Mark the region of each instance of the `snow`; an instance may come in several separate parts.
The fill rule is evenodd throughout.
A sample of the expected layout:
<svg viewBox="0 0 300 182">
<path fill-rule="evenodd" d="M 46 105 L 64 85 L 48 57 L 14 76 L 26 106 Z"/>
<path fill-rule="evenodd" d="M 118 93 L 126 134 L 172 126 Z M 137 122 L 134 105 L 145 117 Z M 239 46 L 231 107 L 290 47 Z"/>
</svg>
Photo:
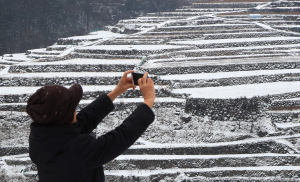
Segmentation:
<svg viewBox="0 0 300 182">
<path fill-rule="evenodd" d="M 38 73 L 11 73 L 3 75 L 0 76 L 3 78 L 13 78 L 11 77 L 17 78 L 15 77 L 24 78 L 55 78 L 74 77 L 119 77 L 123 76 L 124 72 L 49 72 L 43 73 L 45 72 L 40 73 L 36 72 Z"/>
<path fill-rule="evenodd" d="M 62 53 L 57 57 L 63 57 L 68 55 L 75 50 L 75 47 L 70 47 L 72 48 L 67 49 Z"/>
<path fill-rule="evenodd" d="M 75 48 L 78 50 L 87 50 L 85 49 L 94 50 L 115 50 L 113 51 L 120 50 L 134 50 L 143 51 L 141 50 L 147 51 L 171 49 L 178 49 L 183 48 L 188 46 L 184 46 L 166 45 L 100 45 L 98 46 L 93 46 L 85 47 Z"/>
<path fill-rule="evenodd" d="M 284 114 L 291 113 L 291 114 L 296 113 L 300 113 L 300 109 L 294 109 L 292 110 L 275 110 L 265 111 L 268 113 L 280 114 Z"/>
<path fill-rule="evenodd" d="M 185 103 L 186 101 L 186 99 L 182 99 L 167 97 L 156 97 L 154 105 L 156 103 L 174 102 L 181 103 Z M 114 103 L 142 103 L 144 100 L 144 98 L 119 98 L 115 99 Z M 94 100 L 82 100 L 81 99 L 80 104 L 88 104 L 92 102 Z"/>
<path fill-rule="evenodd" d="M 127 176 L 133 176 L 131 175 L 140 176 L 147 176 L 161 174 L 170 174 L 186 172 L 210 172 L 225 171 L 223 172 L 230 171 L 279 171 L 292 170 L 296 171 L 300 171 L 300 167 L 298 166 L 256 166 L 254 167 L 224 167 L 204 168 L 183 168 L 179 169 L 177 168 L 169 169 L 149 170 L 113 170 L 105 171 L 105 175 Z"/>
<path fill-rule="evenodd" d="M 262 9 L 270 5 L 272 3 L 270 2 L 268 3 L 262 4 L 255 7 L 255 9 Z"/>
<path fill-rule="evenodd" d="M 231 60 L 229 56 L 226 57 L 229 59 L 218 59 L 217 60 L 215 56 L 211 56 L 212 59 L 202 60 L 200 56 L 199 59 L 194 59 L 198 57 L 196 57 L 190 58 L 193 60 L 188 60 L 189 57 L 179 58 L 174 58 L 175 62 L 168 62 L 168 61 L 172 61 L 173 59 L 171 59 L 149 60 L 149 63 L 146 63 L 145 66 L 146 68 L 169 67 L 178 67 L 183 66 L 181 67 L 195 66 L 216 65 L 223 66 L 221 65 L 240 64 L 249 64 L 266 63 L 270 63 L 275 62 L 273 63 L 291 62 L 295 62 L 299 61 L 299 58 L 295 56 L 275 57 L 254 58 L 248 58 L 248 56 L 240 59 L 232 59 Z M 166 60 L 167 62 L 163 61 Z"/>
<path fill-rule="evenodd" d="M 8 74 L 8 71 L 10 67 L 8 66 L 4 66 L 6 67 L 2 70 L 0 70 L 0 75 Z"/>
<path fill-rule="evenodd" d="M 169 20 L 158 24 L 155 26 L 149 28 L 137 33 L 133 34 L 134 35 L 142 35 L 148 32 L 150 32 L 156 29 L 156 28 L 157 27 L 158 28 L 165 27 L 167 24 L 178 21 L 176 20 Z M 196 17 L 190 17 L 191 18 L 190 20 Z M 180 18 L 179 21 L 181 20 Z M 199 16 L 195 16 L 197 17 Z"/>
<path fill-rule="evenodd" d="M 277 128 L 281 128 L 284 129 L 289 128 L 300 127 L 300 123 L 296 123 L 289 122 L 285 123 L 273 123 L 275 124 Z"/>
<path fill-rule="evenodd" d="M 176 44 L 195 45 L 212 44 L 232 43 L 249 42 L 254 42 L 271 41 L 280 41 L 295 40 L 299 40 L 300 38 L 300 37 L 263 37 L 259 38 L 248 38 L 230 39 L 222 39 L 204 40 L 184 41 L 170 42 L 170 44 Z"/>
<path fill-rule="evenodd" d="M 222 51 L 239 50 L 243 50 L 260 49 L 273 49 L 288 48 L 286 49 L 295 48 L 300 48 L 300 45 L 298 44 L 285 44 L 283 45 L 273 45 L 255 46 L 239 47 L 221 48 L 217 48 L 201 49 L 191 50 L 177 51 L 180 52 L 197 52 L 218 51 Z M 229 39 L 217 39 L 223 41 L 227 40 Z M 236 40 L 238 41 L 240 39 L 233 39 L 231 40 Z M 273 37 L 270 37 L 270 39 L 273 39 Z M 263 39 L 261 38 L 257 38 L 257 40 L 259 39 Z M 282 37 L 278 37 L 281 39 L 282 39 Z M 246 39 L 250 39 L 252 38 L 248 38 Z"/>
<path fill-rule="evenodd" d="M 230 86 L 214 87 L 197 88 L 175 89 L 172 91 L 175 93 L 180 93 L 191 94 L 190 98 L 221 99 L 237 98 L 244 97 L 251 98 L 255 96 L 261 96 L 278 94 L 294 92 L 299 92 L 300 90 L 300 83 L 299 81 L 295 82 L 283 82 L 263 83 L 259 84 L 241 85 Z"/>
<path fill-rule="evenodd" d="M 291 98 L 289 99 L 285 99 L 277 100 L 273 100 L 273 102 L 278 101 L 296 101 L 300 100 L 300 98 Z"/>
<path fill-rule="evenodd" d="M 227 24 L 223 23 L 225 24 L 213 24 L 197 25 L 182 26 L 178 26 L 162 27 L 165 29 L 169 29 L 184 28 L 193 28 L 197 27 L 195 28 L 200 27 L 198 28 L 205 27 L 219 27 L 234 26 L 244 26 L 255 25 L 250 23 L 248 24 L 237 24 L 239 23 L 233 24 Z M 211 12 L 209 12 L 209 14 L 214 14 Z"/>
<path fill-rule="evenodd" d="M 44 49 L 39 49 L 27 50 L 29 51 L 34 53 L 35 54 L 37 53 L 42 54 L 40 53 L 48 54 L 46 53 L 51 54 L 49 53 L 56 54 L 60 54 L 64 51 L 51 50 L 53 51 L 47 51 L 45 47 Z"/>
<path fill-rule="evenodd" d="M 226 142 L 206 143 L 196 143 L 198 144 L 190 143 L 176 143 L 178 144 L 166 143 L 162 144 L 147 142 L 147 144 L 145 145 L 136 145 L 129 147 L 132 149 L 138 149 L 157 148 L 184 148 L 189 147 L 189 148 L 208 147 L 217 147 L 233 145 L 239 145 L 255 143 L 261 142 L 272 141 L 283 140 L 281 139 L 299 138 L 300 136 L 300 134 L 294 134 L 296 135 L 279 136 L 273 137 L 269 137 L 253 138 L 235 141 Z"/>
<path fill-rule="evenodd" d="M 13 56 L 11 57 L 5 57 L 5 54 L 3 58 L 4 59 L 8 60 L 12 60 L 27 61 L 31 61 L 32 59 L 26 57 L 28 56 L 24 53 L 16 53 L 12 54 L 9 54 Z"/>
<path fill-rule="evenodd" d="M 133 65 L 137 64 L 141 62 L 141 60 L 136 59 L 124 60 L 120 59 L 115 60 L 107 59 L 68 59 L 68 60 L 52 62 L 29 62 L 31 63 L 26 62 L 17 64 L 20 65 L 32 65 L 36 66 L 41 65 L 67 65 L 78 64 L 82 65 L 95 64 L 95 65 L 100 64 L 119 65 L 119 64 L 126 65 Z"/>
<path fill-rule="evenodd" d="M 0 111 L 0 115 L 14 114 L 12 115 L 16 116 L 25 116 L 29 115 L 25 112 L 10 111 Z"/>
<path fill-rule="evenodd" d="M 300 158 L 300 154 L 286 154 L 268 153 L 261 153 L 257 154 L 235 154 L 215 155 L 123 155 L 119 156 L 114 160 L 146 160 L 144 161 L 151 160 L 173 160 L 192 159 L 210 159 L 229 158 L 248 158 L 267 157 L 296 157 Z"/>
<path fill-rule="evenodd" d="M 90 35 L 78 36 L 64 38 L 62 39 L 66 39 L 81 40 L 102 39 L 112 38 L 119 37 L 124 37 L 128 36 L 124 34 L 119 34 L 108 31 L 95 31 L 97 32 L 92 32 L 88 34 Z"/>
<path fill-rule="evenodd" d="M 270 75 L 281 74 L 296 73 L 300 73 L 300 69 L 285 69 L 283 70 L 265 70 L 251 71 L 247 71 L 229 72 L 225 72 L 209 73 L 189 74 L 172 75 L 160 76 L 160 79 L 165 80 L 187 80 L 206 79 L 216 79 L 236 77 L 244 77 L 255 76 Z"/>
<path fill-rule="evenodd" d="M 279 26 L 273 26 L 277 28 L 283 27 L 281 28 L 300 28 L 300 25 L 283 25 Z"/>
<path fill-rule="evenodd" d="M 7 59 L 0 59 L 0 64 L 9 65 L 16 64 L 20 63 L 19 62 L 13 61 L 11 61 Z M 1 66 L 2 66 L 3 65 L 1 65 Z"/>
<path fill-rule="evenodd" d="M 256 25 L 257 23 L 257 25 L 262 27 L 262 28 L 270 30 L 275 30 L 268 25 L 262 24 L 264 23 L 255 22 Z"/>
</svg>

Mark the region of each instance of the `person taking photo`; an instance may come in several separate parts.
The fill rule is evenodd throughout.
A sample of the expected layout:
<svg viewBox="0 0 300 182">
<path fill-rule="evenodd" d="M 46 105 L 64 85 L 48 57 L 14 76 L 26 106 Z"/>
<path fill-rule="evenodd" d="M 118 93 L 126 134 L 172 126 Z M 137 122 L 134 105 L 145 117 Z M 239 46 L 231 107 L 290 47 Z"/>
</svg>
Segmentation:
<svg viewBox="0 0 300 182">
<path fill-rule="evenodd" d="M 105 181 L 103 165 L 119 156 L 126 150 L 144 133 L 147 128 L 154 120 L 155 116 L 152 110 L 155 98 L 154 81 L 148 77 L 147 71 L 142 78 L 137 81 L 144 100 L 123 122 L 122 124 L 111 131 L 97 138 L 89 135 L 109 113 L 114 110 L 113 101 L 120 95 L 131 88 L 135 90 L 136 86 L 132 84 L 132 78 L 126 76 L 134 71 L 130 70 L 125 72 L 114 90 L 107 94 L 101 95 L 77 114 L 76 108 L 83 95 L 82 87 L 78 84 L 73 85 L 68 89 L 59 85 L 53 85 L 45 86 L 37 90 L 29 99 L 26 107 L 26 111 L 30 116 L 33 121 L 30 126 L 29 147 L 29 155 L 31 159 L 36 165 L 40 182 L 96 182 Z"/>
</svg>

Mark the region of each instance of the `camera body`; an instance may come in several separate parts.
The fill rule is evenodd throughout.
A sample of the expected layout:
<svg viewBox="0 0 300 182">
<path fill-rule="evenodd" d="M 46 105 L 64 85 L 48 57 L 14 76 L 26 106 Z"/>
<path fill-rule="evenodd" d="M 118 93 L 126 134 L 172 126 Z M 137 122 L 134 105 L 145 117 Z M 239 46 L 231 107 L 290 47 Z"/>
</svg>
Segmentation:
<svg viewBox="0 0 300 182">
<path fill-rule="evenodd" d="M 138 80 L 144 76 L 144 73 L 133 72 L 132 74 L 131 72 L 132 78 L 132 82 L 134 85 L 138 85 Z"/>
</svg>

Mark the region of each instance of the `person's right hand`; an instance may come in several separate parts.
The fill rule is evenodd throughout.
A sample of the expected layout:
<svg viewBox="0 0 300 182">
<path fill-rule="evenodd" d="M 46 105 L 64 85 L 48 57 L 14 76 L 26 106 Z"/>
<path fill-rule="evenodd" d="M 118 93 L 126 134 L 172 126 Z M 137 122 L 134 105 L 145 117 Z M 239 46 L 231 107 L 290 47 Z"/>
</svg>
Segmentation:
<svg viewBox="0 0 300 182">
<path fill-rule="evenodd" d="M 154 83 L 152 79 L 151 78 L 147 78 L 148 76 L 148 72 L 145 72 L 144 76 L 138 80 L 139 87 L 142 94 L 144 98 L 144 103 L 146 104 L 152 109 L 154 102 L 155 98 L 155 94 Z"/>
</svg>

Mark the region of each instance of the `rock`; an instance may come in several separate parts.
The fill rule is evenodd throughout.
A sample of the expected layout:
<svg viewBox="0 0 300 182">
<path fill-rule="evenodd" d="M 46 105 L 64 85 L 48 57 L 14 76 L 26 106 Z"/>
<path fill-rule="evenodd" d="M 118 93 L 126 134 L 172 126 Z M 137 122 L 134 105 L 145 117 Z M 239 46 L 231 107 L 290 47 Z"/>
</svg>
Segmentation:
<svg viewBox="0 0 300 182">
<path fill-rule="evenodd" d="M 181 119 L 183 122 L 187 123 L 191 121 L 192 117 L 190 116 L 182 116 Z"/>
<path fill-rule="evenodd" d="M 231 127 L 230 131 L 233 132 L 236 130 L 236 127 Z"/>
<path fill-rule="evenodd" d="M 258 131 L 257 134 L 259 137 L 263 137 L 268 135 L 268 132 L 260 131 Z"/>
<path fill-rule="evenodd" d="M 174 130 L 181 130 L 183 127 L 181 125 L 175 124 L 174 125 Z"/>
</svg>

